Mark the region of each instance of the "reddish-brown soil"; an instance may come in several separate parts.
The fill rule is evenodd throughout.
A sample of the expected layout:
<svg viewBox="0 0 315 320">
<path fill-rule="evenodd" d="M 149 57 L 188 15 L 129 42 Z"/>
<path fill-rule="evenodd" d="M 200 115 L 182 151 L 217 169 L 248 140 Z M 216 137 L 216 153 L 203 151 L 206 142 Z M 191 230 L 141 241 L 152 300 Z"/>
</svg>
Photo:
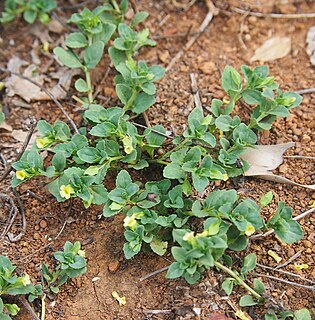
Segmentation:
<svg viewBox="0 0 315 320">
<path fill-rule="evenodd" d="M 20 271 L 29 273 L 34 282 L 39 281 L 39 269 L 42 262 L 54 265 L 52 253 L 64 245 L 65 241 L 80 240 L 87 254 L 88 270 L 85 275 L 66 284 L 54 301 L 47 299 L 47 320 L 58 319 L 74 320 L 149 319 L 211 319 L 211 313 L 220 312 L 235 319 L 233 308 L 244 291 L 238 287 L 228 299 L 219 287 L 225 275 L 212 269 L 205 274 L 200 283 L 190 286 L 183 280 L 166 280 L 164 272 L 141 282 L 141 277 L 167 265 L 173 260 L 169 253 L 164 258 L 153 254 L 141 253 L 129 262 L 124 259 L 122 248 L 124 242 L 121 216 L 111 219 L 99 218 L 100 208 L 85 209 L 79 202 L 74 201 L 71 211 L 65 204 L 58 204 L 46 190 L 42 180 L 27 183 L 18 188 L 25 210 L 27 222 L 27 232 L 20 241 L 12 243 L 7 238 L 0 240 L 0 254 L 8 256 Z M 220 85 L 220 75 L 225 65 L 230 64 L 237 68 L 249 63 L 255 49 L 271 36 L 287 36 L 292 38 L 292 50 L 286 57 L 269 63 L 270 69 L 284 89 L 296 90 L 314 87 L 315 69 L 311 65 L 305 50 L 306 32 L 315 23 L 315 19 L 284 19 L 258 18 L 229 12 L 228 1 L 216 1 L 216 5 L 225 9 L 217 15 L 192 47 L 158 85 L 158 101 L 147 114 L 152 124 L 161 124 L 177 133 L 182 132 L 193 107 L 189 73 L 195 73 L 203 105 L 209 105 L 212 97 L 224 97 Z M 198 1 L 186 10 L 176 7 L 176 3 L 185 4 L 189 1 L 144 1 L 137 2 L 137 8 L 151 13 L 147 24 L 153 36 L 157 36 L 157 47 L 143 50 L 139 56 L 151 63 L 160 63 L 166 66 L 187 41 L 190 36 L 178 37 L 177 33 L 195 32 L 207 13 L 207 9 L 203 1 Z M 309 279 L 315 279 L 315 216 L 311 215 L 301 221 L 305 234 L 304 239 L 293 245 L 285 245 L 272 236 L 263 240 L 252 241 L 250 249 L 258 255 L 258 263 L 272 267 L 277 263 L 267 254 L 268 249 L 277 252 L 284 262 L 301 250 L 301 256 L 282 269 L 301 275 Z M 315 93 L 304 95 L 303 103 L 285 120 L 278 121 L 270 133 L 261 137 L 260 144 L 270 144 L 294 141 L 297 145 L 287 152 L 291 155 L 315 156 Z M 295 215 L 308 210 L 315 198 L 315 192 L 310 190 L 248 178 L 242 186 L 235 186 L 243 193 L 256 200 L 269 190 L 273 190 L 276 202 L 280 199 L 293 207 Z M 31 62 L 30 49 L 36 37 L 30 31 L 30 27 L 19 21 L 7 26 L 1 31 L 0 66 L 5 68 L 7 61 L 14 55 Z M 18 107 L 2 92 L 2 103 L 7 114 L 7 122 L 15 129 L 27 130 L 32 116 L 50 121 L 64 118 L 52 102 L 37 102 L 29 104 L 29 108 Z M 315 312 L 315 292 L 262 277 L 258 277 L 266 284 L 268 294 L 285 308 L 293 310 L 305 307 Z M 315 184 L 315 162 L 303 159 L 293 160 L 288 158 L 280 168 L 281 174 L 300 183 Z M 250 8 L 261 11 L 286 13 L 315 12 L 315 1 L 255 1 L 266 5 Z M 107 99 L 107 105 L 115 105 L 116 99 L 113 90 L 114 69 L 102 83 L 101 81 L 109 63 L 107 57 L 94 74 L 95 85 Z M 0 153 L 9 163 L 14 161 L 22 143 L 18 142 L 8 132 L 1 130 L 0 135 Z M 268 305 L 246 309 L 253 319 L 259 319 L 262 311 L 268 311 Z M 80 120 L 80 114 L 69 104 L 71 98 L 62 102 L 77 124 Z M 127 304 L 121 307 L 112 299 L 111 292 L 116 291 L 127 298 Z M 295 280 L 285 275 L 257 268 L 256 273 L 273 275 L 288 280 Z M 7 212 L 4 206 L 0 211 L 0 230 L 7 222 Z M 10 181 L 9 177 L 0 185 L 0 192 L 12 194 L 9 189 Z M 300 271 L 295 270 L 294 263 L 306 263 L 310 268 Z M 18 233 L 21 227 L 21 219 L 16 218 L 12 233 Z M 40 54 L 42 65 L 46 65 L 52 56 Z M 74 11 L 68 10 L 57 14 L 66 19 Z M 46 72 L 54 72 L 60 67 L 53 62 Z M 16 319 L 30 319 L 25 310 Z M 212 189 L 233 186 L 226 184 L 211 186 Z M 55 42 L 59 41 L 60 35 L 50 34 Z M 229 1 L 240 7 L 245 1 Z M 239 109 L 237 113 L 246 116 L 248 111 Z M 64 229 L 58 239 L 54 239 L 64 224 Z M 34 309 L 40 312 L 40 305 L 35 303 Z M 114 174 L 107 186 L 112 185 L 115 178 Z M 241 26 L 243 30 L 241 45 L 240 32 Z M 6 75 L 0 74 L 2 80 Z"/>
</svg>

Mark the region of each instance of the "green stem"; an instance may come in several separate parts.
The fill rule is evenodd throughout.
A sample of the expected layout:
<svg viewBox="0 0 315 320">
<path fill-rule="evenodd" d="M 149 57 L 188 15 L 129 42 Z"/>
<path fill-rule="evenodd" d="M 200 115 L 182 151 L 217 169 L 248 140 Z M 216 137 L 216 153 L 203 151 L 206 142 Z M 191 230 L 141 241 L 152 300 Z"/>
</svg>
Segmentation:
<svg viewBox="0 0 315 320">
<path fill-rule="evenodd" d="M 41 299 L 42 304 L 41 311 L 41 320 L 45 320 L 46 306 L 45 300 L 46 296 L 46 294 L 44 294 Z"/>
<path fill-rule="evenodd" d="M 218 262 L 214 262 L 214 265 L 220 269 L 227 273 L 231 276 L 250 293 L 256 298 L 259 300 L 263 299 L 262 298 L 262 296 L 260 295 L 255 291 L 240 278 L 237 274 L 227 267 Z"/>
<path fill-rule="evenodd" d="M 93 102 L 93 87 L 91 81 L 91 77 L 90 70 L 86 70 L 88 71 L 85 71 L 85 73 L 87 85 L 89 89 L 88 94 L 88 98 L 89 104 L 92 104 Z"/>
<path fill-rule="evenodd" d="M 156 163 L 165 165 L 169 165 L 171 163 L 160 159 L 149 159 L 151 160 L 146 160 L 150 163 Z"/>
<path fill-rule="evenodd" d="M 124 112 L 125 111 L 129 110 L 136 98 L 138 93 L 138 91 L 134 90 L 130 98 L 127 103 L 124 107 L 123 110 L 124 108 Z"/>
</svg>

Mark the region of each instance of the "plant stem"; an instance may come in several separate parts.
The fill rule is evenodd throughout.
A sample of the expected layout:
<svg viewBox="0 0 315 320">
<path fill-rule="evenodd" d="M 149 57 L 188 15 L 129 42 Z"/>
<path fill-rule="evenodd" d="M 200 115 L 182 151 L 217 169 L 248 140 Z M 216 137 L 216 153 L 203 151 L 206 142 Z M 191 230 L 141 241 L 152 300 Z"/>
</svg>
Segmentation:
<svg viewBox="0 0 315 320">
<path fill-rule="evenodd" d="M 112 0 L 112 3 L 116 11 L 119 13 L 121 12 L 119 7 L 116 1 L 117 0 Z"/>
<path fill-rule="evenodd" d="M 125 105 L 123 109 L 126 111 L 129 110 L 136 98 L 138 93 L 138 91 L 134 90 L 131 96 L 126 105 Z"/>
<path fill-rule="evenodd" d="M 160 159 L 152 159 L 147 161 L 151 163 L 156 163 L 166 165 L 170 164 L 171 163 Z"/>
<path fill-rule="evenodd" d="M 91 76 L 89 68 L 85 73 L 87 85 L 89 89 L 88 94 L 88 100 L 90 104 L 93 103 L 93 87 L 91 81 Z"/>
<path fill-rule="evenodd" d="M 168 158 L 170 154 L 171 154 L 176 151 L 184 147 L 185 147 L 185 143 L 190 140 L 187 138 L 185 138 L 184 141 L 179 144 L 169 151 L 164 154 L 161 158 L 160 160 L 163 160 Z"/>
<path fill-rule="evenodd" d="M 44 294 L 41 299 L 42 304 L 41 311 L 41 320 L 45 320 L 46 306 L 45 300 L 46 296 L 46 294 Z"/>
<path fill-rule="evenodd" d="M 78 97 L 74 95 L 73 94 L 72 99 L 73 99 L 83 105 L 84 104 L 86 103 Z"/>
<path fill-rule="evenodd" d="M 262 298 L 262 296 L 260 295 L 255 291 L 240 278 L 237 274 L 227 267 L 218 262 L 214 262 L 214 264 L 215 266 L 229 274 L 231 276 L 250 293 L 256 298 L 259 300 L 263 299 Z"/>
</svg>

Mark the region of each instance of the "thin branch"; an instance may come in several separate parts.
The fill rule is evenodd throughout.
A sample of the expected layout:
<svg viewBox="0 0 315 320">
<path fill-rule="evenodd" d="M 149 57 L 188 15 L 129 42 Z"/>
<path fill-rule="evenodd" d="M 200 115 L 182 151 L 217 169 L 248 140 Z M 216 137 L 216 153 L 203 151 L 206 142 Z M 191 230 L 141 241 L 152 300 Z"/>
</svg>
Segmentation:
<svg viewBox="0 0 315 320">
<path fill-rule="evenodd" d="M 182 57 L 185 53 L 187 51 L 191 48 L 198 38 L 205 30 L 211 21 L 214 15 L 215 15 L 219 12 L 218 11 L 210 0 L 205 0 L 206 3 L 209 11 L 208 12 L 205 18 L 199 27 L 197 34 L 193 35 L 183 48 L 178 51 L 178 52 L 170 62 L 167 67 L 166 70 L 167 71 L 171 70 L 174 66 Z"/>
<path fill-rule="evenodd" d="M 305 13 L 287 14 L 267 13 L 256 12 L 252 11 L 248 11 L 235 7 L 231 7 L 232 11 L 242 14 L 248 13 L 248 15 L 259 17 L 268 17 L 272 18 L 289 19 L 309 18 L 315 18 L 315 13 Z"/>
<path fill-rule="evenodd" d="M 72 209 L 73 202 L 73 198 L 71 198 L 70 201 L 69 207 L 67 211 L 67 214 L 66 214 L 64 222 L 59 232 L 55 238 L 53 239 L 56 240 L 57 240 L 62 233 L 66 225 L 70 214 Z"/>
<path fill-rule="evenodd" d="M 309 88 L 295 91 L 296 93 L 301 94 L 306 94 L 313 93 L 315 92 L 315 88 L 313 87 L 314 88 Z"/>
<path fill-rule="evenodd" d="M 303 250 L 301 250 L 296 253 L 286 261 L 283 263 L 277 266 L 275 269 L 281 268 L 286 266 L 290 264 L 295 260 L 302 254 Z"/>
<path fill-rule="evenodd" d="M 10 205 L 11 206 L 8 217 L 8 221 L 5 226 L 3 231 L 0 236 L 0 239 L 2 239 L 7 233 L 10 229 L 18 213 L 18 210 L 13 200 L 10 196 L 6 194 L 0 193 L 0 199 L 3 199 L 7 201 Z"/>
<path fill-rule="evenodd" d="M 292 276 L 298 278 L 302 280 L 310 283 L 315 284 L 315 282 L 306 278 L 303 277 L 297 274 L 283 270 L 275 268 L 274 268 L 257 263 L 257 266 L 261 268 L 274 271 L 285 274 L 289 276 Z"/>
<path fill-rule="evenodd" d="M 29 143 L 36 126 L 37 122 L 35 121 L 34 120 L 31 124 L 31 126 L 23 144 L 23 145 L 15 161 L 19 161 L 22 156 L 24 153 Z M 0 179 L 0 182 L 3 181 L 12 170 L 12 164 L 10 164 L 7 168 L 5 172 L 3 174 Z"/>
<path fill-rule="evenodd" d="M 200 99 L 199 92 L 196 79 L 194 73 L 190 73 L 191 83 L 191 87 L 194 99 L 195 105 L 197 107 L 198 107 L 202 108 L 202 104 Z"/>
<path fill-rule="evenodd" d="M 31 315 L 32 315 L 33 319 L 38 320 L 40 320 L 35 312 L 31 306 L 25 298 L 24 296 L 20 295 L 19 294 L 18 298 L 21 302 Z"/>
<path fill-rule="evenodd" d="M 287 158 L 302 159 L 315 160 L 315 157 L 309 156 L 298 156 L 292 155 L 294 156 L 282 156 L 283 158 Z"/>
<path fill-rule="evenodd" d="M 301 284 L 294 282 L 282 279 L 281 278 L 268 275 L 261 274 L 257 273 L 254 273 L 254 275 L 267 278 L 281 282 L 294 286 L 300 287 L 308 290 L 315 291 L 315 284 L 314 286 L 310 286 Z"/>
<path fill-rule="evenodd" d="M 155 271 L 144 276 L 140 278 L 140 281 L 143 281 L 149 278 L 165 271 L 168 270 L 169 266 L 165 266 L 167 267 L 164 267 Z"/>
<path fill-rule="evenodd" d="M 52 99 L 59 108 L 61 111 L 65 116 L 67 118 L 73 129 L 78 135 L 79 133 L 78 129 L 76 125 L 69 115 L 65 110 L 61 104 L 55 97 L 52 93 L 43 86 L 29 78 L 25 76 L 15 72 L 0 67 L 0 69 L 1 71 L 11 73 L 11 74 L 19 77 L 22 79 L 26 80 L 40 88 L 43 91 Z"/>
</svg>

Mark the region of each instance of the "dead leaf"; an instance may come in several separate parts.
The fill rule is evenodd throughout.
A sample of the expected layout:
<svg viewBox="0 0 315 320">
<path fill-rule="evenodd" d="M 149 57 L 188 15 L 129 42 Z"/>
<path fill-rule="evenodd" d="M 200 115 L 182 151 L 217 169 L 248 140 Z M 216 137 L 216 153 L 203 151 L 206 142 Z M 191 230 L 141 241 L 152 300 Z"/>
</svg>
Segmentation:
<svg viewBox="0 0 315 320">
<path fill-rule="evenodd" d="M 308 56 L 309 54 L 311 64 L 314 65 L 315 65 L 315 26 L 312 26 L 309 30 L 307 34 L 306 42 L 307 44 L 307 49 L 306 49 Z"/>
<path fill-rule="evenodd" d="M 289 143 L 274 145 L 258 145 L 253 148 L 247 148 L 247 152 L 241 156 L 242 159 L 248 161 L 250 168 L 245 172 L 245 176 L 256 177 L 265 180 L 298 186 L 315 190 L 315 185 L 303 185 L 290 180 L 284 177 L 276 175 L 271 172 L 278 167 L 283 163 L 283 155 L 287 149 L 292 147 L 296 144 L 293 142 L 287 142 Z"/>
<path fill-rule="evenodd" d="M 255 53 L 251 59 L 251 62 L 259 60 L 264 62 L 268 61 L 272 61 L 281 58 L 285 57 L 291 50 L 291 38 L 287 37 L 273 37 L 264 42 L 264 44 L 260 47 L 256 49 Z"/>
<path fill-rule="evenodd" d="M 37 86 L 30 82 L 15 75 L 11 75 L 5 82 L 8 90 L 7 95 L 10 96 L 18 95 L 26 101 L 28 102 L 32 101 L 47 100 L 51 100 L 51 98 Z M 47 89 L 52 93 L 55 98 L 61 100 L 67 97 L 67 91 L 70 87 L 73 76 L 80 74 L 80 69 L 72 69 L 60 68 L 57 73 L 52 74 L 52 78 L 58 79 L 58 82 L 53 88 Z M 37 66 L 33 64 L 30 65 L 25 61 L 15 56 L 8 62 L 7 67 L 9 71 L 20 73 L 20 67 L 28 65 L 28 67 L 24 70 L 23 75 L 29 78 L 39 84 L 44 86 L 44 81 L 51 82 L 51 79 L 43 75 L 39 75 L 37 71 Z"/>
<path fill-rule="evenodd" d="M 9 125 L 5 122 L 4 122 L 0 124 L 0 129 L 2 129 L 9 132 L 12 132 L 13 129 L 12 126 Z"/>
</svg>

